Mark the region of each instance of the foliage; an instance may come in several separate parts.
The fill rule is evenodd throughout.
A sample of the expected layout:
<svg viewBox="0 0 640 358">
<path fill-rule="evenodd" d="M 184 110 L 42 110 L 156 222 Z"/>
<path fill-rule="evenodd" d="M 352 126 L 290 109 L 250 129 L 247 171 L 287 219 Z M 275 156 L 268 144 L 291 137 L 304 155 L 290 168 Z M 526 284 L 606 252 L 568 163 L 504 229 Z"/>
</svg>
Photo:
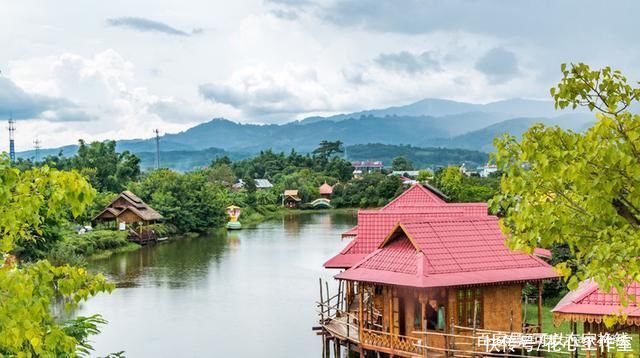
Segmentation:
<svg viewBox="0 0 640 358">
<path fill-rule="evenodd" d="M 482 178 L 475 176 L 467 176 L 462 174 L 459 167 L 451 166 L 436 171 L 433 180 L 434 185 L 439 189 L 453 202 L 485 202 L 489 200 L 498 192 L 499 182 L 499 178 L 496 177 Z"/>
<path fill-rule="evenodd" d="M 125 231 L 110 230 L 94 230 L 83 234 L 78 234 L 72 231 L 66 232 L 63 239 L 55 244 L 47 256 L 51 263 L 60 265 L 65 264 L 71 264 L 77 266 L 83 266 L 84 261 L 84 257 L 92 255 L 102 250 L 107 250 L 119 248 L 128 245 L 127 234 Z"/>
<path fill-rule="evenodd" d="M 174 225 L 179 232 L 203 232 L 209 229 L 221 226 L 226 221 L 226 215 L 224 211 L 227 190 L 221 185 L 208 180 L 206 171 L 202 170 L 181 174 L 168 169 L 160 169 L 148 173 L 140 182 L 132 184 L 132 191 L 136 193 L 146 202 L 163 215 L 169 224 Z"/>
<path fill-rule="evenodd" d="M 220 162 L 213 165 L 207 172 L 207 176 L 209 181 L 219 183 L 223 185 L 232 185 L 236 181 L 236 177 L 230 164 Z"/>
<path fill-rule="evenodd" d="M 11 167 L 5 155 L 0 162 L 0 229 L 3 233 L 0 249 L 4 261 L 0 267 L 0 338 L 0 356 L 72 356 L 87 348 L 82 338 L 84 334 L 73 334 L 66 329 L 70 324 L 57 322 L 49 309 L 56 298 L 63 300 L 68 308 L 75 306 L 81 301 L 100 292 L 113 290 L 113 286 L 101 275 L 91 275 L 85 269 L 66 266 L 56 267 L 45 261 L 21 265 L 9 254 L 17 243 L 34 240 L 40 235 L 47 219 L 56 222 L 70 212 L 76 216 L 83 211 L 94 195 L 92 187 L 76 172 L 62 172 L 44 167 L 22 171 Z M 85 333 L 90 334 L 95 331 L 87 329 Z"/>
<path fill-rule="evenodd" d="M 344 152 L 343 146 L 343 142 L 339 140 L 333 141 L 322 140 L 317 148 L 313 150 L 313 154 L 317 155 L 322 158 L 326 159 L 330 158 L 333 154 L 342 153 Z"/>
<path fill-rule="evenodd" d="M 585 106 L 596 113 L 597 123 L 584 133 L 576 133 L 555 127 L 534 126 L 525 133 L 521 141 L 509 136 L 496 141 L 495 159 L 505 173 L 501 185 L 502 193 L 495 198 L 494 205 L 507 213 L 502 223 L 512 248 L 531 251 L 535 247 L 550 247 L 554 245 L 567 245 L 572 258 L 555 266 L 568 281 L 569 288 L 575 288 L 580 280 L 592 278 L 606 290 L 613 286 L 621 292 L 625 284 L 640 279 L 640 215 L 640 116 L 629 111 L 630 106 L 640 97 L 640 88 L 632 87 L 621 73 L 607 67 L 600 70 L 592 70 L 586 64 L 562 65 L 563 80 L 550 91 L 558 108 Z"/>
<path fill-rule="evenodd" d="M 49 156 L 45 157 L 41 164 L 63 170 L 77 170 L 87 178 L 93 187 L 101 191 L 119 192 L 123 190 L 129 182 L 137 179 L 140 174 L 139 158 L 127 151 L 119 152 L 116 151 L 116 141 L 93 142 L 87 145 L 83 140 L 80 140 L 78 150 L 76 155 L 72 157 L 64 157 L 60 154 L 57 156 Z"/>
<path fill-rule="evenodd" d="M 434 174 L 432 171 L 428 170 L 419 170 L 418 173 L 418 175 L 416 179 L 419 182 L 425 182 L 433 179 Z"/>
<path fill-rule="evenodd" d="M 412 162 L 405 157 L 403 156 L 398 156 L 393 159 L 392 164 L 392 170 L 397 171 L 408 171 L 413 170 L 413 166 Z"/>
<path fill-rule="evenodd" d="M 396 196 L 402 192 L 402 183 L 398 176 L 388 176 L 378 173 L 365 174 L 360 180 L 353 180 L 347 183 L 339 183 L 334 186 L 333 194 L 331 203 L 335 207 L 378 207 L 383 206 Z"/>
<path fill-rule="evenodd" d="M 485 164 L 489 158 L 488 154 L 483 152 L 473 150 L 431 147 L 420 147 L 408 145 L 400 145 L 378 144 L 359 144 L 346 147 L 350 160 L 368 160 L 372 159 L 379 160 L 386 164 L 391 163 L 395 157 L 404 157 L 411 162 L 414 168 L 432 168 L 445 167 L 451 165 L 460 165 L 465 162 L 468 167 L 474 167 Z M 451 143 L 451 146 L 460 146 L 460 143 Z"/>
</svg>

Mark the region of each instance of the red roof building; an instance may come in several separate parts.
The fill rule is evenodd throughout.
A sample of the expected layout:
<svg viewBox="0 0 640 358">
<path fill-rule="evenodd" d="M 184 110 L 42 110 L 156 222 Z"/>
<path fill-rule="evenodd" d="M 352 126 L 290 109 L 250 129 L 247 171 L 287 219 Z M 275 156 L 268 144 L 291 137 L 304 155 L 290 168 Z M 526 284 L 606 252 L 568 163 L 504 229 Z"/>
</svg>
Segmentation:
<svg viewBox="0 0 640 358">
<path fill-rule="evenodd" d="M 623 305 L 617 292 L 614 288 L 608 292 L 601 290 L 598 284 L 591 280 L 587 280 L 580 283 L 577 289 L 568 293 L 552 310 L 556 324 L 563 320 L 570 321 L 577 321 L 589 323 L 596 323 L 601 324 L 605 316 L 626 315 L 626 325 L 631 325 L 640 326 L 640 307 L 633 297 L 640 297 L 640 283 L 634 283 L 626 287 L 626 294 L 629 298 L 626 306 Z"/>
<path fill-rule="evenodd" d="M 333 187 L 326 182 L 319 187 L 319 192 L 320 196 L 327 199 L 331 199 L 332 194 L 333 190 Z"/>
<path fill-rule="evenodd" d="M 399 222 L 373 252 L 347 270 L 335 276 L 339 279 L 424 288 L 489 284 L 515 282 L 536 281 L 557 277 L 557 274 L 549 264 L 531 255 L 510 251 L 505 245 L 505 238 L 500 230 L 497 217 L 492 216 L 480 217 L 461 217 L 430 218 L 426 221 L 413 219 Z"/>
<path fill-rule="evenodd" d="M 345 270 L 335 276 L 345 288 L 342 295 L 332 296 L 345 301 L 338 304 L 329 300 L 320 305 L 330 307 L 346 307 L 347 312 L 321 317 L 321 326 L 325 333 L 348 345 L 357 345 L 359 349 L 380 352 L 395 356 L 425 356 L 425 349 L 441 354 L 449 348 L 444 337 L 451 332 L 457 338 L 477 328 L 493 331 L 516 332 L 541 332 L 542 281 L 558 277 L 551 265 L 534 255 L 509 250 L 497 217 L 488 215 L 487 205 L 483 203 L 446 203 L 442 194 L 416 184 L 379 210 L 359 210 L 357 226 L 341 235 L 352 239 L 342 251 L 325 263 L 325 268 L 340 268 Z M 522 315 L 522 288 L 525 283 L 536 283 L 538 287 L 538 325 L 529 324 Z M 353 336 L 350 332 L 355 326 L 349 324 L 349 317 L 358 317 L 359 326 Z M 428 334 L 429 330 L 441 331 L 436 334 Z"/>
</svg>

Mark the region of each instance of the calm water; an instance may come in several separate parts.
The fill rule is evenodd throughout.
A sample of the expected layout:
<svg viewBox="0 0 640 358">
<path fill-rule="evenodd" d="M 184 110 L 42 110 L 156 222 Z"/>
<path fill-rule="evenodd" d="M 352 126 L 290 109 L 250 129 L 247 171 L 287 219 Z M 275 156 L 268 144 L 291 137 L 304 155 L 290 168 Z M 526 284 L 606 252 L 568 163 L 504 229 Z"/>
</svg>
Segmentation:
<svg viewBox="0 0 640 358">
<path fill-rule="evenodd" d="M 323 342 L 310 330 L 317 322 L 314 303 L 319 297 L 318 278 L 330 279 L 333 272 L 322 270 L 322 263 L 341 249 L 346 243 L 340 240 L 339 234 L 355 224 L 355 215 L 343 213 L 293 215 L 239 231 L 191 239 L 182 239 L 143 248 L 139 251 L 117 255 L 93 264 L 94 268 L 107 274 L 120 287 L 110 295 L 102 294 L 81 306 L 80 315 L 101 313 L 109 322 L 100 335 L 93 338 L 97 355 L 124 350 L 129 357 L 320 357 Z"/>
</svg>

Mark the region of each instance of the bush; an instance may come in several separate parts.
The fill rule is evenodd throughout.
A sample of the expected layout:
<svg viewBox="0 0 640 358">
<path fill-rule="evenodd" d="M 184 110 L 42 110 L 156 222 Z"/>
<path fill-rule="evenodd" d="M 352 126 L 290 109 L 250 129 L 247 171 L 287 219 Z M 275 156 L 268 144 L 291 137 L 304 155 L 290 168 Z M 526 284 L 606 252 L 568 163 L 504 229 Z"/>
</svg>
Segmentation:
<svg viewBox="0 0 640 358">
<path fill-rule="evenodd" d="M 49 253 L 47 257 L 53 264 L 58 265 L 68 264 L 81 266 L 85 264 L 84 257 L 92 255 L 101 250 L 107 250 L 119 248 L 128 245 L 127 232 L 123 231 L 107 230 L 95 230 L 84 234 L 78 234 L 74 232 L 67 232 L 62 240 L 56 243 L 56 244 Z"/>
</svg>

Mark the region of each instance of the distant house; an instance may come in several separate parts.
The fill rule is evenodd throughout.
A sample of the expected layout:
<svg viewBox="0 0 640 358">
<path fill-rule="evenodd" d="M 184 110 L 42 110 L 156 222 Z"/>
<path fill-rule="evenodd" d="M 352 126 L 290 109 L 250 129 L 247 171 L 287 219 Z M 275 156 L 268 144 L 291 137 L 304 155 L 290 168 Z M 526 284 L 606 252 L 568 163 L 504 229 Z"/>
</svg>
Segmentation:
<svg viewBox="0 0 640 358">
<path fill-rule="evenodd" d="M 298 190 L 285 190 L 283 196 L 283 205 L 287 208 L 298 208 L 302 200 L 299 196 L 298 194 Z"/>
<path fill-rule="evenodd" d="M 325 181 L 326 182 L 319 187 L 319 193 L 321 197 L 326 199 L 330 200 L 332 195 L 333 189 L 334 188 Z"/>
<path fill-rule="evenodd" d="M 130 230 L 130 238 L 134 241 L 141 242 L 152 241 L 156 239 L 155 234 L 145 229 L 146 226 L 155 223 L 164 219 L 161 215 L 133 193 L 129 191 L 124 191 L 104 209 L 91 220 L 94 225 L 101 223 L 113 223 L 114 228 L 123 230 L 130 226 L 136 226 L 136 230 Z"/>
<path fill-rule="evenodd" d="M 256 190 L 260 190 L 273 188 L 273 184 L 267 179 L 255 179 L 254 181 L 256 186 Z M 246 183 L 241 179 L 239 179 L 237 183 L 233 185 L 234 190 L 235 189 L 240 189 L 245 187 Z"/>
<path fill-rule="evenodd" d="M 356 177 L 366 173 L 370 173 L 376 171 L 380 171 L 385 167 L 381 161 L 355 161 L 351 163 L 354 168 L 353 176 Z"/>
<path fill-rule="evenodd" d="M 476 168 L 478 169 L 479 176 L 484 178 L 489 177 L 489 175 L 498 171 L 497 165 L 488 165 L 487 163 L 487 165 Z"/>
<path fill-rule="evenodd" d="M 403 171 L 392 171 L 389 175 L 397 176 L 401 176 L 413 179 L 417 178 L 419 174 L 419 171 L 417 170 L 407 170 Z"/>
</svg>

